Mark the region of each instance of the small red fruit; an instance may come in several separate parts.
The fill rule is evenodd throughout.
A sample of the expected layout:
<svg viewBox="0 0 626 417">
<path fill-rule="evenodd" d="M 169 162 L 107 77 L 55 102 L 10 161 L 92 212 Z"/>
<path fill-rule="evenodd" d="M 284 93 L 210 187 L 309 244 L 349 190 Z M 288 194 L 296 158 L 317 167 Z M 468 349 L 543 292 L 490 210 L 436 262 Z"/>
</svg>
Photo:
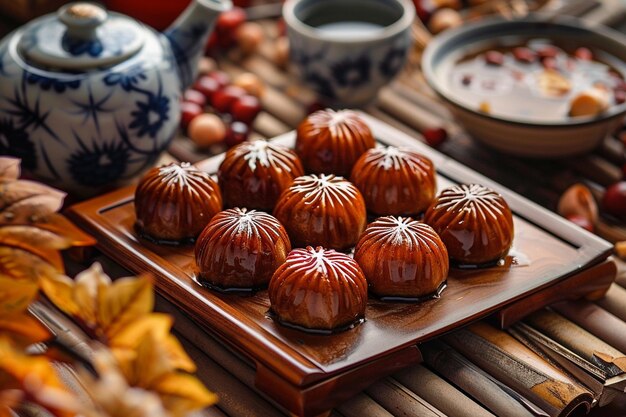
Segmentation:
<svg viewBox="0 0 626 417">
<path fill-rule="evenodd" d="M 239 87 L 235 86 L 228 86 L 218 91 L 212 96 L 211 103 L 215 110 L 221 113 L 229 113 L 234 103 L 240 98 L 247 95 L 246 91 Z"/>
<path fill-rule="evenodd" d="M 183 97 L 183 101 L 185 102 L 189 102 L 194 103 L 200 106 L 201 107 L 205 107 L 207 101 L 206 96 L 201 92 L 193 89 L 189 89 L 184 92 Z"/>
<path fill-rule="evenodd" d="M 604 210 L 608 213 L 617 218 L 622 220 L 626 220 L 626 181 L 620 181 L 608 187 L 605 192 L 602 202 Z"/>
<path fill-rule="evenodd" d="M 581 47 L 577 48 L 574 54 L 576 58 L 580 59 L 578 60 L 591 61 L 593 58 L 593 54 L 590 49 L 589 49 L 585 47 Z"/>
<path fill-rule="evenodd" d="M 554 58 L 558 55 L 559 51 L 556 47 L 549 45 L 545 45 L 537 50 L 537 54 L 541 60 L 548 58 Z"/>
<path fill-rule="evenodd" d="M 485 60 L 488 65 L 498 66 L 502 65 L 504 61 L 504 57 L 502 53 L 501 53 L 497 51 L 493 50 L 491 51 L 487 51 L 485 54 Z"/>
<path fill-rule="evenodd" d="M 181 105 L 181 119 L 180 123 L 182 128 L 185 129 L 187 128 L 193 119 L 203 113 L 203 108 L 197 104 L 192 102 L 182 102 Z"/>
<path fill-rule="evenodd" d="M 229 48 L 235 44 L 235 31 L 240 25 L 246 21 L 246 12 L 241 8 L 235 7 L 230 10 L 221 13 L 216 23 L 215 30 L 220 47 Z"/>
<path fill-rule="evenodd" d="M 229 148 L 237 145 L 247 140 L 249 133 L 249 127 L 243 122 L 236 121 L 231 123 L 227 131 L 225 139 L 225 143 Z"/>
<path fill-rule="evenodd" d="M 622 90 L 615 90 L 614 93 L 615 104 L 621 104 L 625 102 L 626 102 L 626 91 Z"/>
<path fill-rule="evenodd" d="M 260 102 L 258 98 L 252 95 L 246 95 L 236 100 L 232 105 L 231 112 L 234 120 L 243 122 L 247 124 L 251 124 L 260 112 L 262 108 Z"/>
<path fill-rule="evenodd" d="M 523 63 L 532 63 L 536 61 L 537 57 L 535 53 L 530 49 L 526 47 L 517 47 L 513 49 L 513 54 L 516 60 Z"/>
<path fill-rule="evenodd" d="M 208 75 L 205 75 L 198 78 L 194 84 L 193 89 L 203 94 L 206 100 L 210 101 L 214 93 L 218 91 L 221 88 L 219 83 L 212 77 Z"/>
<path fill-rule="evenodd" d="M 422 134 L 426 141 L 431 147 L 436 148 L 440 146 L 447 138 L 447 131 L 442 128 L 430 128 L 423 131 L 422 130 Z"/>
<path fill-rule="evenodd" d="M 556 70 L 558 66 L 557 63 L 556 59 L 551 57 L 547 57 L 542 60 L 542 64 L 544 67 L 545 68 L 551 70 Z"/>
<path fill-rule="evenodd" d="M 226 73 L 222 71 L 213 71 L 208 74 L 208 76 L 212 78 L 216 81 L 218 82 L 220 88 L 223 88 L 227 86 L 231 83 L 231 77 Z"/>
</svg>

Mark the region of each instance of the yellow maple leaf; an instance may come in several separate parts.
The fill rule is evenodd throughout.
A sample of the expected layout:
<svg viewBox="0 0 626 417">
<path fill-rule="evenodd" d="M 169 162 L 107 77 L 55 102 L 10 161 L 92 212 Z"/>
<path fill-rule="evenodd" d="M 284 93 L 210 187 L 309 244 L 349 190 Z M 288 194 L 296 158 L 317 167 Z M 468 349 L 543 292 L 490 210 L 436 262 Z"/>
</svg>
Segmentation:
<svg viewBox="0 0 626 417">
<path fill-rule="evenodd" d="M 51 301 L 60 309 L 71 316 L 93 337 L 106 344 L 113 338 L 118 331 L 137 318 L 151 312 L 154 304 L 153 288 L 151 279 L 147 276 L 120 278 L 114 282 L 103 271 L 99 264 L 95 263 L 92 267 L 82 272 L 73 280 L 64 276 L 46 276 L 41 283 L 41 288 Z"/>
<path fill-rule="evenodd" d="M 130 386 L 121 372 L 114 358 L 105 349 L 99 349 L 93 355 L 93 365 L 98 375 L 97 377 L 83 369 L 78 370 L 83 387 L 92 401 L 85 404 L 80 414 L 86 417 L 171 417 L 157 394 L 148 390 Z"/>
<path fill-rule="evenodd" d="M 28 280 L 22 281 L 0 276 L 0 338 L 4 336 L 10 338 L 16 344 L 24 347 L 31 344 L 46 341 L 52 337 L 50 331 L 39 321 L 29 314 L 26 310 L 37 294 L 38 286 L 34 283 Z"/>
<path fill-rule="evenodd" d="M 0 338 L 0 409 L 7 414 L 9 410 L 24 400 L 39 405 L 57 417 L 74 417 L 78 408 L 78 402 L 75 397 L 65 386 L 59 378 L 52 365 L 47 358 L 38 356 L 30 356 L 17 349 L 6 338 Z"/>
<path fill-rule="evenodd" d="M 166 409 L 175 417 L 181 417 L 193 411 L 207 407 L 217 402 L 217 396 L 211 392 L 193 375 L 178 370 L 176 364 L 171 358 L 166 346 L 160 342 L 159 336 L 152 332 L 147 332 L 137 346 L 135 355 L 129 355 L 120 362 L 120 368 L 131 385 L 152 391 L 159 395 Z"/>
</svg>

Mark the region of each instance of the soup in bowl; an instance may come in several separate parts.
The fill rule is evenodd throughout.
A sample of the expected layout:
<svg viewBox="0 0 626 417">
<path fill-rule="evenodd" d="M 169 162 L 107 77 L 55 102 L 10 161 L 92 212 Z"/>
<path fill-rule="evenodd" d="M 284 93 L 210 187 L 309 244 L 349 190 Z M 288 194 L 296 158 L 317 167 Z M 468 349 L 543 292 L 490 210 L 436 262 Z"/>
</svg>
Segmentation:
<svg viewBox="0 0 626 417">
<path fill-rule="evenodd" d="M 604 28 L 587 28 L 582 21 L 572 18 L 557 18 L 546 22 L 539 14 L 523 20 L 509 21 L 499 18 L 492 18 L 446 32 L 432 41 L 425 52 L 422 65 L 427 81 L 449 106 L 455 116 L 473 137 L 490 146 L 506 153 L 535 157 L 561 157 L 584 153 L 593 149 L 620 124 L 626 111 L 626 63 L 626 39 L 623 35 Z"/>
</svg>

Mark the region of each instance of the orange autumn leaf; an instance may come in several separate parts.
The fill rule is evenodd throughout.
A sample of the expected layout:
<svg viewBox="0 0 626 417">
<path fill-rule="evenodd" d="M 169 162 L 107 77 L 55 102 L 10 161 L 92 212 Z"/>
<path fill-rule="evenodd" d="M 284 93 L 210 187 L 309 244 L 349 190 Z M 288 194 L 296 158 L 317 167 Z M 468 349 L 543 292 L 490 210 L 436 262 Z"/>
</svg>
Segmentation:
<svg viewBox="0 0 626 417">
<path fill-rule="evenodd" d="M 26 311 L 28 307 L 37 294 L 38 288 L 37 284 L 27 280 L 16 280 L 6 277 L 0 275 L 0 339 L 8 339 L 12 340 L 13 344 L 20 347 L 25 347 L 34 343 L 42 342 L 50 339 L 52 335 L 48 328 Z"/>
<path fill-rule="evenodd" d="M 16 313 L 5 316 L 0 316 L 0 338 L 4 336 L 12 340 L 18 346 L 25 347 L 32 344 L 47 341 L 53 337 L 50 331 L 29 313 L 24 312 L 22 313 Z"/>
<path fill-rule="evenodd" d="M 96 242 L 57 212 L 63 205 L 65 193 L 37 182 L 19 179 L 19 160 L 0 156 L 0 274 L 19 279 L 29 279 L 35 282 L 43 275 L 64 271 L 59 251 L 74 246 L 92 245 Z M 51 269 L 42 264 L 51 265 Z"/>
<path fill-rule="evenodd" d="M 98 374 L 98 378 L 86 370 L 80 370 L 79 375 L 85 390 L 91 401 L 86 403 L 80 413 L 84 417 L 172 417 L 164 407 L 160 398 L 156 393 L 141 388 L 129 386 L 129 385 L 114 359 L 106 350 L 98 350 L 94 353 L 93 365 Z"/>
<path fill-rule="evenodd" d="M 188 373 L 180 371 L 171 357 L 167 347 L 161 342 L 159 336 L 153 332 L 147 332 L 136 347 L 136 355 L 129 355 L 120 361 L 120 367 L 130 385 L 152 391 L 159 395 L 166 409 L 175 417 L 182 417 L 193 411 L 208 407 L 217 401 L 216 395 L 211 392 L 194 376 Z"/>
<path fill-rule="evenodd" d="M 189 372 L 195 372 L 196 368 L 195 364 L 189 357 L 180 343 L 170 332 L 173 324 L 173 318 L 169 315 L 158 313 L 152 313 L 137 318 L 122 328 L 111 337 L 109 341 L 109 345 L 116 357 L 120 360 L 129 356 L 136 350 L 140 342 L 148 332 L 152 332 L 155 337 L 167 352 L 168 358 L 175 368 Z"/>
<path fill-rule="evenodd" d="M 0 339 L 0 402 L 0 410 L 4 410 L 5 413 L 21 401 L 26 401 L 34 403 L 42 407 L 57 417 L 74 417 L 79 404 L 74 395 L 69 392 L 56 373 L 52 365 L 47 358 L 38 356 L 30 356 L 17 349 L 6 339 Z"/>
<path fill-rule="evenodd" d="M 151 279 L 146 276 L 122 278 L 113 282 L 102 270 L 100 264 L 96 263 L 90 268 L 82 272 L 73 280 L 67 277 L 58 275 L 46 277 L 41 281 L 41 288 L 48 298 L 62 311 L 70 315 L 87 331 L 95 338 L 106 344 L 125 326 L 138 318 L 151 312 L 154 304 L 153 288 Z"/>
<path fill-rule="evenodd" d="M 0 275 L 0 318 L 25 311 L 26 309 L 37 295 L 38 288 L 37 284 L 27 280 L 16 280 Z"/>
</svg>

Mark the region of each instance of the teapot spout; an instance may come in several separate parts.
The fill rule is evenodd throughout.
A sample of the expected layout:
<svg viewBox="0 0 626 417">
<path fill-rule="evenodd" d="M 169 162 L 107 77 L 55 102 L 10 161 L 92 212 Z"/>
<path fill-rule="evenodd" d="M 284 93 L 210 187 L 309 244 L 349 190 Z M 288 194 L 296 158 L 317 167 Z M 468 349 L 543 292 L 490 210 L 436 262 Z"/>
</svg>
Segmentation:
<svg viewBox="0 0 626 417">
<path fill-rule="evenodd" d="M 187 8 L 163 34 L 169 42 L 177 64 L 183 89 L 189 87 L 197 76 L 198 62 L 202 56 L 209 36 L 220 13 L 232 8 L 232 0 L 193 0 Z"/>
</svg>

